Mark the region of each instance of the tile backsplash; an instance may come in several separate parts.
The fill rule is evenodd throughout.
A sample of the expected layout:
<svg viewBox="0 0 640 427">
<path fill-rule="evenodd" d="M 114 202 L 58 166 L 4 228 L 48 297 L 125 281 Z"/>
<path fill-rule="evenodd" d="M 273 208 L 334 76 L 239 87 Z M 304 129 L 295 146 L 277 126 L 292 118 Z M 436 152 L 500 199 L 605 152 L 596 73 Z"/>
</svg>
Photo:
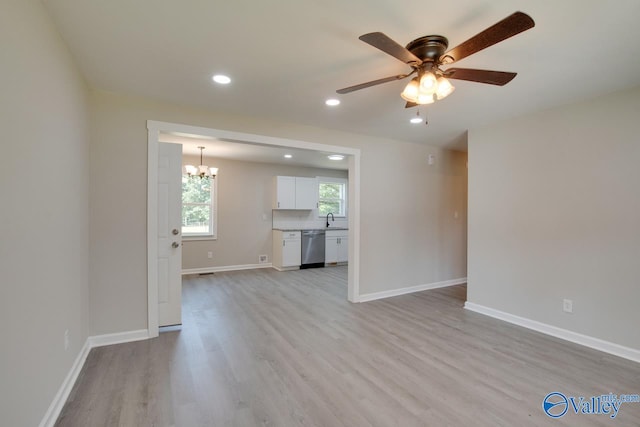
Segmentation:
<svg viewBox="0 0 640 427">
<path fill-rule="evenodd" d="M 307 229 L 326 228 L 326 217 L 318 217 L 318 210 L 273 210 L 272 220 L 273 228 L 282 229 Z M 329 216 L 330 228 L 336 227 L 345 228 L 349 227 L 347 218 L 336 218 L 333 222 Z"/>
</svg>

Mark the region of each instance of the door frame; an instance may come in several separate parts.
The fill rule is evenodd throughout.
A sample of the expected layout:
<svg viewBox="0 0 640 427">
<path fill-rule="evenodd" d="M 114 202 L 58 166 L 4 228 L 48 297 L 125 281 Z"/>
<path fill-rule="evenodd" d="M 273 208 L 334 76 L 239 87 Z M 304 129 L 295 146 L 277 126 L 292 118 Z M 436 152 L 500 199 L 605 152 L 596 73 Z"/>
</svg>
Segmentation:
<svg viewBox="0 0 640 427">
<path fill-rule="evenodd" d="M 157 263 L 158 247 L 156 234 L 158 223 L 158 182 L 158 146 L 160 133 L 169 133 L 188 136 L 201 136 L 213 138 L 225 139 L 277 147 L 286 147 L 328 152 L 346 155 L 349 161 L 348 174 L 349 208 L 348 215 L 349 253 L 348 286 L 347 299 L 351 302 L 359 302 L 360 242 L 360 149 L 338 146 L 253 134 L 158 121 L 147 120 L 148 138 L 148 152 L 147 167 L 148 171 L 147 192 L 147 251 L 148 329 L 149 337 L 157 337 L 159 332 L 158 319 L 158 286 Z"/>
</svg>

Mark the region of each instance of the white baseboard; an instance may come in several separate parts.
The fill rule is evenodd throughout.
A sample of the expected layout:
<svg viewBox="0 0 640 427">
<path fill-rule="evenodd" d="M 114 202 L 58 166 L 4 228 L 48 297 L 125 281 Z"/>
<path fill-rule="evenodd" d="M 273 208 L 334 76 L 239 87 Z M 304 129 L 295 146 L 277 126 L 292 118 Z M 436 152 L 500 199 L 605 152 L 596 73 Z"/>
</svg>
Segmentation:
<svg viewBox="0 0 640 427">
<path fill-rule="evenodd" d="M 50 427 L 54 426 L 61 411 L 83 367 L 91 348 L 90 346 L 89 339 L 87 339 L 75 360 L 69 372 L 65 378 L 60 388 L 54 398 L 45 415 L 39 425 L 39 427 Z"/>
<path fill-rule="evenodd" d="M 402 295 L 427 290 L 463 284 L 467 282 L 467 277 L 454 279 L 449 280 L 407 287 L 374 293 L 362 294 L 357 297 L 357 302 L 365 302 Z"/>
<path fill-rule="evenodd" d="M 149 338 L 148 329 L 131 331 L 93 336 L 87 338 L 81 350 L 55 396 L 45 415 L 39 425 L 39 427 L 53 427 L 57 420 L 86 361 L 88 354 L 92 348 L 109 345 L 141 340 Z"/>
<path fill-rule="evenodd" d="M 88 340 L 90 344 L 90 348 L 100 347 L 103 346 L 123 343 L 142 340 L 149 338 L 149 334 L 147 329 L 140 329 L 142 330 L 137 330 L 93 336 L 89 337 Z"/>
<path fill-rule="evenodd" d="M 564 329 L 540 322 L 511 314 L 467 301 L 464 307 L 465 309 L 485 315 L 555 337 L 578 344 L 607 353 L 640 363 L 640 350 L 627 347 Z"/>
<path fill-rule="evenodd" d="M 233 265 L 229 266 L 209 267 L 200 268 L 184 269 L 182 271 L 182 275 L 198 274 L 213 273 L 217 272 L 234 271 L 255 269 L 266 268 L 272 268 L 272 263 L 263 263 L 261 264 L 255 264 Z"/>
<path fill-rule="evenodd" d="M 300 270 L 300 268 L 299 266 L 293 267 L 281 267 L 273 266 L 271 267 L 275 269 L 278 271 L 282 272 L 289 271 Z"/>
</svg>

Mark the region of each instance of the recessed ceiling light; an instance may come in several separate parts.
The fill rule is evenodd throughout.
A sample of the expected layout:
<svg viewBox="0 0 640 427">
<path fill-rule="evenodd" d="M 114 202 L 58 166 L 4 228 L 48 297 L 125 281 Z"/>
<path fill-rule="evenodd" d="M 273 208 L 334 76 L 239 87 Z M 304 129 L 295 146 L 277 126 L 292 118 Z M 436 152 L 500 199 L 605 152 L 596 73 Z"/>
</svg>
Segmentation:
<svg viewBox="0 0 640 427">
<path fill-rule="evenodd" d="M 328 159 L 336 161 L 343 160 L 344 158 L 344 156 L 343 155 L 333 154 L 335 155 L 330 155 L 329 154 Z"/>
<path fill-rule="evenodd" d="M 340 104 L 340 100 L 336 99 L 327 99 L 325 102 L 326 105 L 331 106 L 336 106 Z"/>
<path fill-rule="evenodd" d="M 212 79 L 213 81 L 220 84 L 229 84 L 231 81 L 230 77 L 229 77 L 225 75 L 217 74 L 212 77 Z"/>
<path fill-rule="evenodd" d="M 291 154 L 284 154 L 284 158 L 285 158 L 289 159 L 293 157 Z"/>
<path fill-rule="evenodd" d="M 422 118 L 418 117 L 414 117 L 410 119 L 410 122 L 413 124 L 418 124 L 423 122 Z"/>
</svg>

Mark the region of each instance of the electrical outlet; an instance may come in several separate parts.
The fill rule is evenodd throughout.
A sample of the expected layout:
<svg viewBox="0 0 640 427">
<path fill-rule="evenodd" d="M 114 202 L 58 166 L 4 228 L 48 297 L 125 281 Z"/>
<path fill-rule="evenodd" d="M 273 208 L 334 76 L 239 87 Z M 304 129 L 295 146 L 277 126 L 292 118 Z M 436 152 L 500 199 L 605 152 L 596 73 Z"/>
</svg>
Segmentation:
<svg viewBox="0 0 640 427">
<path fill-rule="evenodd" d="M 213 258 L 213 254 L 212 251 L 208 251 L 210 252 L 207 252 L 207 255 L 208 259 L 212 259 Z"/>
<path fill-rule="evenodd" d="M 259 255 L 259 263 L 267 263 L 268 261 L 268 256 L 266 255 Z"/>
<path fill-rule="evenodd" d="M 563 302 L 563 311 L 567 313 L 572 313 L 573 311 L 573 301 L 569 299 L 564 299 Z"/>
<path fill-rule="evenodd" d="M 65 351 L 68 350 L 70 344 L 69 331 L 70 330 L 66 329 L 64 335 L 64 347 Z"/>
</svg>

